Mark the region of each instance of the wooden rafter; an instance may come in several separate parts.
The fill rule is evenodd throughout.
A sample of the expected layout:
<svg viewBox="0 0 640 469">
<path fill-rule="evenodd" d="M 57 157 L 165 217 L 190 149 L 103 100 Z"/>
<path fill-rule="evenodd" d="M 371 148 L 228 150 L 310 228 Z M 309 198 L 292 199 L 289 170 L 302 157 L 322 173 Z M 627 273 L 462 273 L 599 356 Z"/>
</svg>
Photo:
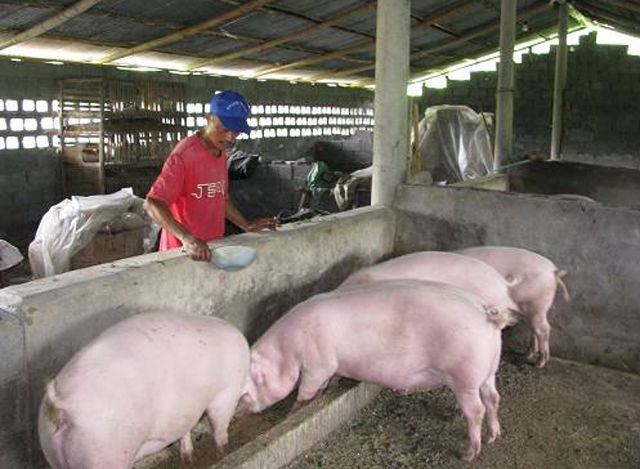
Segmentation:
<svg viewBox="0 0 640 469">
<path fill-rule="evenodd" d="M 375 68 L 375 63 L 355 68 L 331 71 L 318 74 L 303 79 L 300 81 L 307 82 L 316 82 L 321 80 L 339 78 L 346 76 L 354 75 L 361 72 L 370 70 Z"/>
<path fill-rule="evenodd" d="M 253 0 L 236 8 L 233 10 L 222 15 L 217 16 L 199 24 L 184 29 L 160 38 L 149 41 L 129 49 L 111 54 L 97 61 L 102 64 L 111 62 L 118 59 L 141 52 L 147 51 L 167 44 L 172 43 L 199 33 L 220 24 L 226 23 L 232 19 L 242 16 L 275 0 Z"/>
<path fill-rule="evenodd" d="M 277 15 L 290 18 L 296 18 L 318 24 L 323 22 L 323 21 L 314 17 L 277 6 L 266 6 L 258 9 L 272 15 Z M 349 33 L 358 35 L 370 38 L 374 38 L 374 36 L 365 32 L 348 27 L 338 25 L 334 25 L 333 28 Z M 236 5 L 240 4 L 240 0 L 219 0 L 228 4 Z"/>
<path fill-rule="evenodd" d="M 608 0 L 604 3 L 609 3 L 619 7 L 633 11 L 640 14 L 640 5 L 637 1 L 625 0 Z M 578 6 L 583 3 L 582 1 L 577 2 Z"/>
<path fill-rule="evenodd" d="M 640 32 L 640 25 L 632 19 L 628 20 L 617 16 L 608 11 L 582 1 L 576 8 L 592 20 L 600 21 L 610 23 L 610 24 L 631 35 L 638 36 Z"/>
<path fill-rule="evenodd" d="M 333 26 L 338 22 L 366 11 L 370 10 L 373 6 L 369 0 L 365 3 L 349 9 L 323 22 L 310 27 L 306 27 L 296 32 L 289 35 L 262 43 L 258 45 L 209 59 L 199 61 L 189 66 L 186 70 L 194 70 L 209 65 L 230 60 L 278 46 L 287 42 L 314 34 L 322 30 Z"/>
<path fill-rule="evenodd" d="M 149 19 L 137 18 L 103 9 L 98 6 L 91 11 L 91 15 L 101 18 L 132 22 L 152 28 L 159 28 L 176 31 L 184 29 L 186 25 L 155 19 Z M 263 42 L 260 39 L 216 30 L 207 30 L 201 32 L 202 35 L 231 40 L 255 45 Z M 63 7 L 47 3 L 40 0 L 30 0 L 25 2 L 16 0 L 0 0 L 0 4 L 14 5 L 18 4 L 22 6 L 43 9 L 47 9 L 54 12 L 59 12 L 63 10 Z M 82 39 L 52 35 L 51 39 L 71 41 L 93 45 L 103 46 L 111 48 L 125 48 L 134 47 L 136 44 L 127 44 L 101 41 L 90 39 Z M 281 48 L 310 55 L 327 53 L 326 51 L 316 50 L 290 44 L 282 44 Z M 23 31 L 4 28 L 3 33 L 17 35 Z M 352 58 L 344 59 L 359 63 L 363 60 Z M 202 60 L 206 59 L 202 57 L 193 57 Z M 190 55 L 185 50 L 184 55 Z M 176 52 L 176 54 L 183 54 L 183 52 Z M 261 9 L 268 9 L 268 7 L 262 7 Z M 293 16 L 291 13 L 286 15 Z"/>
<path fill-rule="evenodd" d="M 411 59 L 421 58 L 451 47 L 461 44 L 499 29 L 500 24 L 499 21 L 492 21 L 471 29 L 458 38 L 445 40 L 410 55 Z M 550 8 L 550 4 L 545 0 L 541 0 L 523 10 L 517 17 L 517 21 L 527 18 Z M 309 77 L 310 80 L 326 79 L 327 78 L 348 76 L 367 70 L 362 67 L 355 67 L 357 68 L 340 70 L 330 77 L 323 74 L 320 79 L 316 76 Z"/>
<path fill-rule="evenodd" d="M 340 50 L 310 58 L 304 59 L 294 62 L 274 67 L 270 67 L 259 70 L 249 75 L 251 77 L 256 77 L 277 72 L 283 70 L 317 63 L 336 58 L 339 58 L 352 53 L 365 51 L 374 47 L 375 43 L 368 40 Z"/>
<path fill-rule="evenodd" d="M 480 58 L 496 51 L 496 46 L 487 48 L 475 52 L 471 55 L 465 57 L 447 58 L 439 61 L 435 63 L 428 68 L 410 74 L 410 81 L 423 77 L 430 72 L 438 70 L 443 70 L 464 60 L 474 61 Z M 532 40 L 536 38 L 546 38 L 557 32 L 557 21 L 552 22 L 524 32 L 517 32 L 517 41 L 524 42 Z"/>
<path fill-rule="evenodd" d="M 254 78 L 260 76 L 270 74 L 292 68 L 297 68 L 308 65 L 325 61 L 330 59 L 343 57 L 351 53 L 364 51 L 375 46 L 375 41 L 367 41 L 342 50 L 312 58 L 304 59 L 286 64 L 259 70 L 249 75 Z M 476 0 L 470 0 L 445 8 L 425 18 L 419 23 L 415 24 L 411 28 L 412 33 L 426 28 L 432 26 L 432 24 L 452 16 L 458 15 L 469 10 L 474 4 Z M 368 68 L 372 68 L 376 65 L 372 65 Z"/>
<path fill-rule="evenodd" d="M 54 28 L 89 9 L 102 0 L 81 0 L 57 14 L 26 30 L 0 43 L 0 50 L 16 44 L 30 40 Z"/>
</svg>

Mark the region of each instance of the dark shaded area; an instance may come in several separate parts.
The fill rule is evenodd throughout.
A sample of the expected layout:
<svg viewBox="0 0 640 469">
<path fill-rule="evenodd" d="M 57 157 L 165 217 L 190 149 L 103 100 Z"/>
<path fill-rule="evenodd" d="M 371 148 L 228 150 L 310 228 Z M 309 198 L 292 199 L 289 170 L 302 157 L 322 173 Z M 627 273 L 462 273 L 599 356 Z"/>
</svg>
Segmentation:
<svg viewBox="0 0 640 469">
<path fill-rule="evenodd" d="M 515 192 L 541 194 L 570 194 L 586 196 L 600 203 L 620 205 L 635 208 L 640 208 L 640 171 L 632 169 L 600 166 L 579 163 L 546 161 L 544 162 L 532 161 L 525 165 L 515 167 L 508 171 L 509 181 L 509 190 Z"/>
</svg>

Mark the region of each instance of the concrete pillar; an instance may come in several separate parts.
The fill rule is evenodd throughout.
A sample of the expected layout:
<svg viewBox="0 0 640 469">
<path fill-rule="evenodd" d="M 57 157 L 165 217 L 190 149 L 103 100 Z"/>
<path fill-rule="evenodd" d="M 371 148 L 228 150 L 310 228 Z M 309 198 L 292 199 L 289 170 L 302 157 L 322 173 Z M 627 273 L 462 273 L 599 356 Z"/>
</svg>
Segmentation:
<svg viewBox="0 0 640 469">
<path fill-rule="evenodd" d="M 513 60 L 513 55 L 515 39 L 517 0 L 501 0 L 500 39 L 500 59 L 497 89 L 496 118 L 496 125 L 494 151 L 494 169 L 509 163 L 512 158 L 513 122 L 514 65 Z"/>
<path fill-rule="evenodd" d="M 392 205 L 396 187 L 403 182 L 406 172 L 409 148 L 408 133 L 408 104 L 407 87 L 409 75 L 410 31 L 410 0 L 378 0 L 377 5 L 375 86 L 375 98 L 374 103 L 375 121 L 373 143 L 372 205 Z"/>
<path fill-rule="evenodd" d="M 559 160 L 561 156 L 562 123 L 563 115 L 563 98 L 566 85 L 567 67 L 567 40 L 568 18 L 568 7 L 565 1 L 563 0 L 558 4 L 558 32 L 559 44 L 556 52 L 555 73 L 552 119 L 551 152 L 550 156 L 551 160 Z"/>
</svg>

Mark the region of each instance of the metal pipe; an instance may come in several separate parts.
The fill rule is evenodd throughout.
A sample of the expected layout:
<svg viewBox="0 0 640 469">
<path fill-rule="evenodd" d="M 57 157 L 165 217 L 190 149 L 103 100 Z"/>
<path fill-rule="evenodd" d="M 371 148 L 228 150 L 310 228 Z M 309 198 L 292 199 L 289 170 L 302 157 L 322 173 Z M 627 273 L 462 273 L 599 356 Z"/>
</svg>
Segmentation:
<svg viewBox="0 0 640 469">
<path fill-rule="evenodd" d="M 500 34 L 500 59 L 497 89 L 496 118 L 496 127 L 494 149 L 494 169 L 509 163 L 512 157 L 513 114 L 514 70 L 513 56 L 515 39 L 517 2 L 513 0 L 501 0 Z"/>
<path fill-rule="evenodd" d="M 563 101 L 566 84 L 567 68 L 567 41 L 568 19 L 568 7 L 565 1 L 563 0 L 558 4 L 558 34 L 559 42 L 556 54 L 554 87 L 553 100 L 552 123 L 551 148 L 550 160 L 557 160 L 561 159 L 562 122 L 563 118 Z"/>
<path fill-rule="evenodd" d="M 377 4 L 376 41 L 375 90 L 374 107 L 375 117 L 373 145 L 372 205 L 392 205 L 397 185 L 402 183 L 405 176 L 409 151 L 408 132 L 408 102 L 407 87 L 409 72 L 410 34 L 410 20 L 411 4 L 410 0 L 379 0 Z"/>
</svg>

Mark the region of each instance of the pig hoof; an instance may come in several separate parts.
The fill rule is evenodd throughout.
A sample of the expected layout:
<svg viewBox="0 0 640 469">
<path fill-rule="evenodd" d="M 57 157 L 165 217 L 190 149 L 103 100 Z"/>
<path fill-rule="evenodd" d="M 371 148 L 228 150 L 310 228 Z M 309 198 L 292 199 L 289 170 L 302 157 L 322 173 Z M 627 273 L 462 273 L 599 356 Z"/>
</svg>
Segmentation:
<svg viewBox="0 0 640 469">
<path fill-rule="evenodd" d="M 548 364 L 548 360 L 542 359 L 541 359 L 536 363 L 536 367 L 539 368 L 544 368 Z"/>
<path fill-rule="evenodd" d="M 216 445 L 216 455 L 218 459 L 221 459 L 225 457 L 227 452 L 227 446 L 225 445 L 219 445 L 221 446 Z"/>
<path fill-rule="evenodd" d="M 463 460 L 469 462 L 473 460 L 475 456 L 475 452 L 471 449 L 468 449 L 464 455 L 463 456 Z"/>
<path fill-rule="evenodd" d="M 295 401 L 295 402 L 288 412 L 288 415 L 291 415 L 295 413 L 303 407 L 304 407 L 305 403 L 306 402 L 299 401 Z"/>
<path fill-rule="evenodd" d="M 489 438 L 488 441 L 488 443 L 492 443 L 499 439 L 501 437 L 501 433 L 498 429 L 498 431 L 492 433 Z"/>
</svg>

